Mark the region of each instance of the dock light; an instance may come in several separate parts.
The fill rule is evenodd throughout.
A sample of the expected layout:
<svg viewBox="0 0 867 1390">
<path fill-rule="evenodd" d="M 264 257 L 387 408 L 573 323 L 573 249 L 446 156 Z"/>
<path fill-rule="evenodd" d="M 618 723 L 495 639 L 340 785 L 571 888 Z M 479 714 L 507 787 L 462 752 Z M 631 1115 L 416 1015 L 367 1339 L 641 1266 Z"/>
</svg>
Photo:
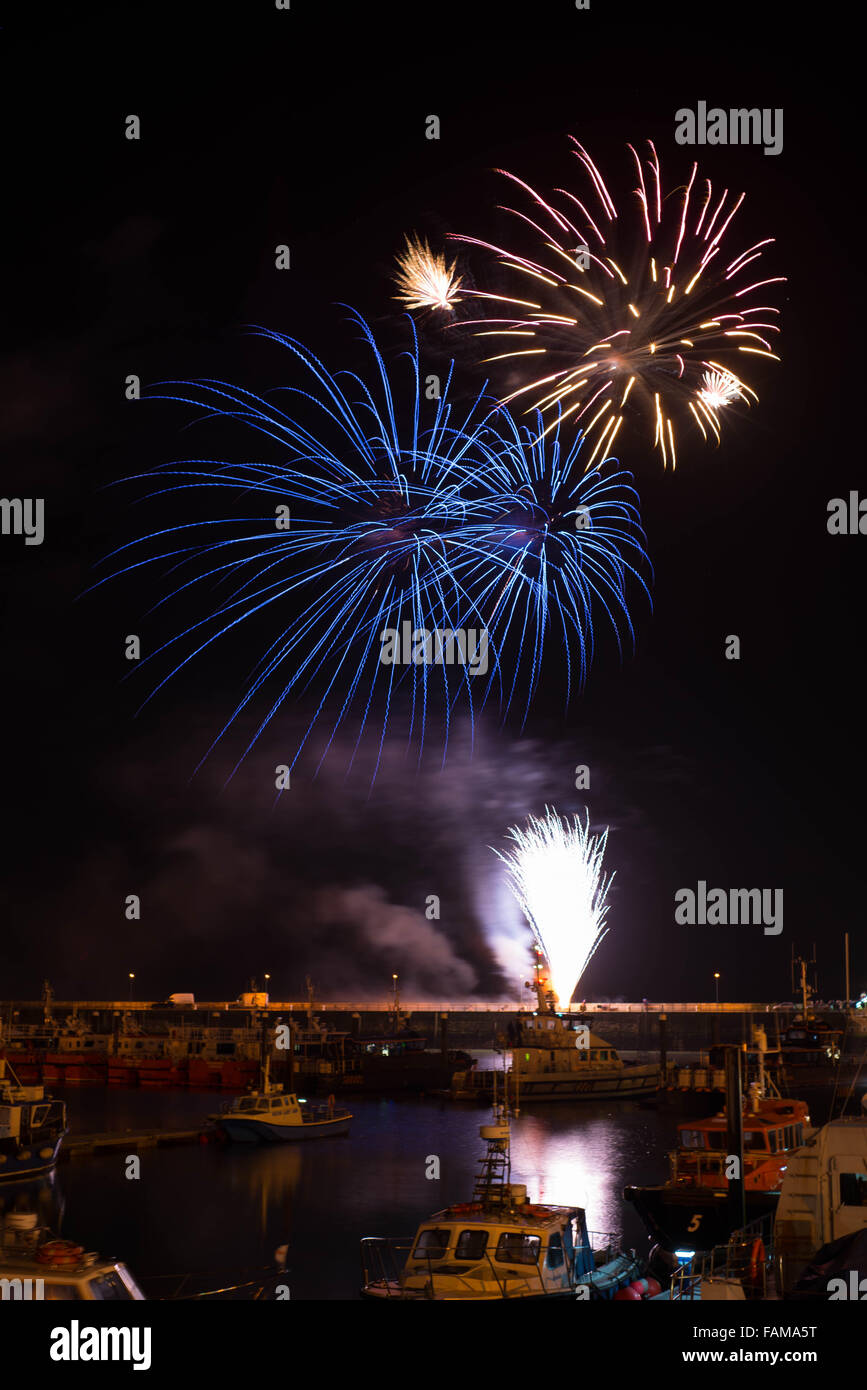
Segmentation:
<svg viewBox="0 0 867 1390">
<path fill-rule="evenodd" d="M 714 973 L 715 987 L 715 1001 L 718 1005 L 719 1001 L 719 985 L 720 975 L 719 971 Z"/>
<path fill-rule="evenodd" d="M 676 1258 L 682 1263 L 686 1263 L 694 1257 L 696 1251 L 690 1250 L 676 1250 L 674 1253 Z"/>
</svg>

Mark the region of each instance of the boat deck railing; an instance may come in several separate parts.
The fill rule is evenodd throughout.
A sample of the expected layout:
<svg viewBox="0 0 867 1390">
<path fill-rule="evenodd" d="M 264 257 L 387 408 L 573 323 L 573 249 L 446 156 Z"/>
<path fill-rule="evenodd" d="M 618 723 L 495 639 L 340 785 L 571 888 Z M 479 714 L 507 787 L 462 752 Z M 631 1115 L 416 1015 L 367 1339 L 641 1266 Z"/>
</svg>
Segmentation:
<svg viewBox="0 0 867 1390">
<path fill-rule="evenodd" d="M 148 1300 L 167 1301 L 202 1301 L 210 1299 L 218 1299 L 228 1301 L 270 1301 L 286 1278 L 285 1272 L 262 1269 L 254 1272 L 243 1270 L 235 1273 L 234 1278 L 221 1284 L 218 1275 L 216 1287 L 214 1276 L 192 1272 L 181 1275 L 153 1275 L 137 1276 L 137 1282 L 144 1291 Z M 205 1288 L 196 1287 L 205 1284 Z"/>
<path fill-rule="evenodd" d="M 312 1105 L 305 1105 L 303 1112 L 309 1122 L 323 1122 L 329 1120 L 336 1120 L 348 1118 L 352 1119 L 352 1113 L 348 1108 L 331 1106 L 324 1104 Z"/>
<path fill-rule="evenodd" d="M 611 1262 L 623 1253 L 622 1237 L 618 1234 L 588 1231 L 589 1248 L 593 1256 L 595 1265 L 597 1266 Z M 578 1252 L 584 1251 L 588 1247 L 578 1246 Z"/>
<path fill-rule="evenodd" d="M 747 1299 L 767 1299 L 773 1278 L 772 1223 L 771 1215 L 765 1215 L 732 1233 L 727 1243 L 716 1246 L 711 1251 L 695 1255 L 683 1264 L 673 1273 L 670 1284 L 670 1297 L 672 1301 L 688 1301 L 701 1299 L 701 1282 L 711 1280 L 735 1280 L 741 1284 Z"/>
</svg>

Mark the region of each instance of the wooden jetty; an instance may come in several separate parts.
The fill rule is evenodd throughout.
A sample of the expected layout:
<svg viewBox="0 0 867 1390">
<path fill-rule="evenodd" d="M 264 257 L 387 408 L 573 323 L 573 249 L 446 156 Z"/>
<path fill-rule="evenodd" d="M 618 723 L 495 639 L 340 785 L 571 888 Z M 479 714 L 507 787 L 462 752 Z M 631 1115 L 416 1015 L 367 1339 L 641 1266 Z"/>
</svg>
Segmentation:
<svg viewBox="0 0 867 1390">
<path fill-rule="evenodd" d="M 215 1134 L 207 1130 L 198 1128 L 194 1129 L 160 1129 L 117 1131 L 71 1135 L 66 1138 L 60 1152 L 59 1161 L 66 1162 L 76 1158 L 94 1154 L 121 1150 L 130 1153 L 135 1153 L 142 1149 L 156 1147 L 165 1147 L 214 1142 Z"/>
</svg>

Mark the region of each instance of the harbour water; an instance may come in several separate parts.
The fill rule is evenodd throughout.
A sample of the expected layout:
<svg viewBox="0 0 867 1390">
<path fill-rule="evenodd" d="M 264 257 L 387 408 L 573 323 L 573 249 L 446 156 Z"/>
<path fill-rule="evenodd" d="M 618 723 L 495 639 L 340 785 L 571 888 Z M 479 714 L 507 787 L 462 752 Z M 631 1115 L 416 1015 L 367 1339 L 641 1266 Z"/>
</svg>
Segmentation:
<svg viewBox="0 0 867 1390">
<path fill-rule="evenodd" d="M 93 1154 L 60 1166 L 42 1198 L 60 1220 L 64 1237 L 124 1260 L 154 1295 L 164 1289 L 149 1282 L 152 1276 L 202 1275 L 201 1288 L 235 1283 L 272 1263 L 276 1247 L 289 1244 L 287 1283 L 291 1299 L 355 1299 L 360 1285 L 360 1238 L 370 1235 L 411 1236 L 421 1220 L 450 1202 L 468 1200 L 483 1147 L 478 1128 L 491 1117 L 486 1107 L 418 1098 L 357 1098 L 350 1103 L 355 1117 L 350 1136 L 301 1145 L 258 1146 L 214 1145 L 142 1149 L 139 1178 L 126 1178 L 126 1153 Z M 633 1209 L 620 1198 L 626 1182 L 662 1180 L 668 1171 L 665 1154 L 675 1138 L 676 1116 L 630 1104 L 580 1103 L 536 1104 L 513 1121 L 512 1178 L 527 1185 L 530 1199 L 585 1206 L 590 1231 L 620 1233 L 626 1246 L 647 1249 L 647 1236 Z M 72 1132 L 199 1126 L 224 1100 L 212 1092 L 146 1092 L 103 1088 L 66 1091 Z"/>
</svg>

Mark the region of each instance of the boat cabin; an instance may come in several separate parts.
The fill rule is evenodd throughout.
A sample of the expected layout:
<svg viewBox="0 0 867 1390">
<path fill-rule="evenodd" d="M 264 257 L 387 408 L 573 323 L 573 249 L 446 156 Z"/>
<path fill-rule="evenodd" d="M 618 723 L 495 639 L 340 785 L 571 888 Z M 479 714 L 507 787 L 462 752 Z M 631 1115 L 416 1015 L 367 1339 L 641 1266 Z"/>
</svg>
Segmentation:
<svg viewBox="0 0 867 1390">
<path fill-rule="evenodd" d="M 0 1257 L 0 1300 L 51 1301 L 143 1301 L 144 1295 L 130 1272 L 123 1263 L 94 1262 L 93 1267 L 65 1268 L 55 1269 L 35 1263 L 8 1263 Z"/>
<path fill-rule="evenodd" d="M 580 1072 L 591 1067 L 603 1071 L 622 1072 L 624 1065 L 616 1049 L 604 1039 L 592 1032 L 586 1023 L 578 1019 L 566 1018 L 549 1012 L 535 1015 L 520 1015 L 509 1027 L 503 1041 L 511 1048 L 521 1074 L 540 1072 Z"/>
<path fill-rule="evenodd" d="M 755 1107 L 746 1111 L 743 1117 L 744 1152 L 770 1154 L 783 1153 L 804 1143 L 805 1127 L 809 1127 L 809 1114 L 805 1102 L 793 1100 L 768 1099 L 758 1101 Z M 688 1150 L 710 1150 L 725 1151 L 727 1144 L 727 1120 L 724 1112 L 705 1120 L 688 1122 L 678 1127 L 678 1140 L 681 1147 Z"/>
<path fill-rule="evenodd" d="M 774 1189 L 779 1186 L 785 1166 L 779 1159 L 804 1143 L 806 1135 L 811 1132 L 807 1105 L 801 1101 L 763 1099 L 743 1115 L 744 1176 L 747 1186 Z M 672 1181 L 676 1183 L 696 1183 L 723 1188 L 727 1182 L 725 1171 L 729 1152 L 727 1122 L 725 1113 L 703 1120 L 693 1120 L 678 1127 L 678 1149 L 670 1155 Z"/>
<path fill-rule="evenodd" d="M 287 1094 L 277 1093 L 263 1094 L 255 1093 L 239 1098 L 231 1108 L 233 1113 L 248 1115 L 266 1116 L 285 1120 L 292 1116 L 298 1116 L 302 1114 L 300 1107 L 303 1102 L 299 1102 L 296 1094 Z"/>
</svg>

